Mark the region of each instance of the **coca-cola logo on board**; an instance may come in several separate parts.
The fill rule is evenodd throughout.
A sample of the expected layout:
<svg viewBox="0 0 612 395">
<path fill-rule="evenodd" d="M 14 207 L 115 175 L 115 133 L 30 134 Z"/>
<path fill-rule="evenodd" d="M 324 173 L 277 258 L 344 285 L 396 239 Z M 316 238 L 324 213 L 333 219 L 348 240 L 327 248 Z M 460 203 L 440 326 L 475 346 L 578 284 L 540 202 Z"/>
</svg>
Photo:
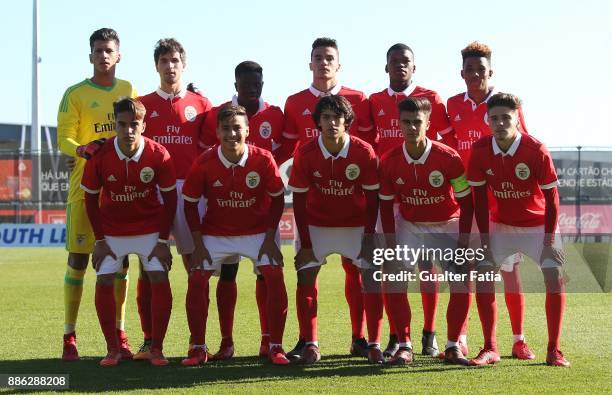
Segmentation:
<svg viewBox="0 0 612 395">
<path fill-rule="evenodd" d="M 594 230 L 599 228 L 601 223 L 601 214 L 589 212 L 590 213 L 585 213 L 580 216 L 580 226 L 582 230 Z M 567 213 L 560 213 L 558 222 L 560 227 L 577 227 L 576 216 L 570 215 L 565 214 Z"/>
</svg>

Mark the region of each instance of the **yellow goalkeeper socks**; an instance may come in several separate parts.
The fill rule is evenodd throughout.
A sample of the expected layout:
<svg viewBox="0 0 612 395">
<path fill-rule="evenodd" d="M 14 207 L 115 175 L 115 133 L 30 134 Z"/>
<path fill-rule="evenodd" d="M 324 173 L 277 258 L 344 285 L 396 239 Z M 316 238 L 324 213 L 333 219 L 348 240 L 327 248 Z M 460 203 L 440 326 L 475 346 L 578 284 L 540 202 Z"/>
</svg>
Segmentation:
<svg viewBox="0 0 612 395">
<path fill-rule="evenodd" d="M 65 314 L 64 334 L 68 334 L 74 332 L 75 330 L 76 323 L 83 290 L 83 280 L 86 270 L 87 269 L 78 270 L 68 266 L 66 272 L 64 279 L 64 292 Z"/>
<path fill-rule="evenodd" d="M 125 313 L 126 303 L 129 281 L 128 274 L 129 268 L 125 267 L 127 268 L 122 268 L 122 270 L 116 273 L 115 278 L 114 285 L 114 290 L 116 306 L 116 328 L 121 330 L 125 330 Z"/>
</svg>

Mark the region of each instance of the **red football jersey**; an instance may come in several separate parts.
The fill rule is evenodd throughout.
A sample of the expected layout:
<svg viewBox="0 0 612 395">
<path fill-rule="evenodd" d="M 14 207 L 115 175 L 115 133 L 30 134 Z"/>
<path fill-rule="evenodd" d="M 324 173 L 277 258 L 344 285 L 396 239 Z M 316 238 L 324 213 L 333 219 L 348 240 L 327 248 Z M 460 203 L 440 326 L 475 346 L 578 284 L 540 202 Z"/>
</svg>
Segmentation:
<svg viewBox="0 0 612 395">
<path fill-rule="evenodd" d="M 217 145 L 203 153 L 194 163 L 185 181 L 182 191 L 184 199 L 193 202 L 198 202 L 202 195 L 207 199 L 207 208 L 201 223 L 201 232 L 206 235 L 223 236 L 238 236 L 262 233 L 267 230 L 271 196 L 278 196 L 284 192 L 284 187 L 278 169 L 270 152 L 254 146 L 246 145 L 245 153 L 237 164 L 230 163 L 222 154 L 221 147 Z"/>
<path fill-rule="evenodd" d="M 407 221 L 414 222 L 440 222 L 459 217 L 460 209 L 455 197 L 462 197 L 470 194 L 470 188 L 464 173 L 464 169 L 461 159 L 455 150 L 441 143 L 427 139 L 427 145 L 425 151 L 419 159 L 412 159 L 406 150 L 404 143 L 396 147 L 383 156 L 380 167 L 380 186 L 379 197 L 384 200 L 398 199 L 401 216 Z"/>
<path fill-rule="evenodd" d="M 355 114 L 355 117 L 349 131 L 352 135 L 359 137 L 370 144 L 374 143 L 371 132 L 373 127 L 370 117 L 369 104 L 368 100 L 363 92 L 336 85 L 329 93 L 324 93 L 311 86 L 307 89 L 288 97 L 284 109 L 286 123 L 284 137 L 291 139 L 299 139 L 299 145 L 303 144 L 318 137 L 320 133 L 316 126 L 312 116 L 314 112 L 316 105 L 320 97 L 329 94 L 339 95 L 345 97 L 350 103 Z"/>
<path fill-rule="evenodd" d="M 275 144 L 281 144 L 282 134 L 285 127 L 285 121 L 284 116 L 280 108 L 269 104 L 260 98 L 260 102 L 258 112 L 249 118 L 249 135 L 246 141 L 249 144 L 271 151 L 275 148 Z M 205 122 L 205 131 L 203 143 L 207 146 L 212 146 L 218 143 L 216 134 L 217 124 L 217 115 L 220 108 L 228 104 L 237 105 L 237 96 L 233 96 L 232 100 L 212 109 Z"/>
<path fill-rule="evenodd" d="M 193 162 L 202 151 L 200 146 L 203 136 L 205 119 L 212 106 L 208 99 L 183 89 L 176 95 L 170 95 L 158 88 L 156 91 L 139 98 L 147 110 L 145 117 L 146 128 L 143 134 L 166 147 L 173 159 L 178 179 L 184 179 Z"/>
<path fill-rule="evenodd" d="M 288 188 L 294 192 L 308 192 L 307 201 L 307 220 L 309 225 L 332 227 L 349 227 L 364 226 L 366 222 L 366 200 L 362 189 L 375 190 L 379 188 L 377 171 L 378 161 L 375 153 L 372 147 L 357 137 L 350 136 L 346 140 L 343 149 L 334 157 L 324 146 L 321 137 L 304 144 L 296 151 L 290 176 Z"/>
<path fill-rule="evenodd" d="M 463 161 L 466 166 L 468 165 L 472 144 L 482 137 L 492 135 L 487 122 L 487 112 L 488 108 L 487 103 L 490 97 L 497 92 L 493 89 L 483 103 L 477 104 L 468 96 L 467 92 L 458 94 L 448 99 L 447 104 L 448 115 L 457 140 L 457 150 Z M 520 130 L 525 133 L 527 132 L 523 114 L 521 109 L 519 109 Z"/>
<path fill-rule="evenodd" d="M 557 177 L 552 159 L 548 151 L 541 142 L 529 135 L 519 133 L 509 150 L 505 154 L 500 150 L 493 136 L 484 137 L 473 144 L 471 157 L 468 169 L 468 178 L 470 185 L 476 186 L 487 185 L 496 204 L 491 207 L 491 219 L 496 222 L 514 226 L 528 227 L 544 225 L 545 200 L 541 190 L 557 187 Z"/>
<path fill-rule="evenodd" d="M 97 154 L 91 159 L 87 161 L 80 187 L 88 193 L 96 194 L 101 192 L 100 207 L 100 216 L 104 235 L 121 236 L 143 235 L 160 231 L 160 222 L 163 216 L 163 207 L 159 200 L 157 188 L 163 191 L 170 191 L 176 188 L 176 176 L 172 159 L 165 147 L 143 136 L 142 140 L 137 152 L 130 158 L 126 157 L 119 149 L 117 139 L 114 137 L 107 141 Z"/>
<path fill-rule="evenodd" d="M 380 157 L 385 153 L 403 143 L 404 139 L 402 133 L 399 123 L 399 113 L 397 107 L 398 103 L 408 97 L 423 97 L 428 99 L 432 106 L 432 112 L 430 118 L 430 126 L 427 131 L 427 137 L 434 141 L 439 139 L 438 135 L 442 136 L 452 130 L 451 126 L 448 119 L 445 106 L 440 97 L 435 91 L 411 84 L 404 92 L 395 92 L 390 87 L 371 95 L 369 99 L 370 103 L 371 116 L 376 129 L 377 152 Z"/>
</svg>

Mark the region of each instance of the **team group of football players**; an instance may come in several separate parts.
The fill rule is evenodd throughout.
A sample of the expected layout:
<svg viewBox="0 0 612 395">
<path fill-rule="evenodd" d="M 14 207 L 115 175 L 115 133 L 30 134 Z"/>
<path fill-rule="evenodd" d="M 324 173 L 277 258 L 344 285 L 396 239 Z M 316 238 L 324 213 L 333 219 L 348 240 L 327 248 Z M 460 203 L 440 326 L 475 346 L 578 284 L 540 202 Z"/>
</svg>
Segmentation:
<svg viewBox="0 0 612 395">
<path fill-rule="evenodd" d="M 524 303 L 518 265 L 526 254 L 540 264 L 546 287 L 546 313 L 549 340 L 546 363 L 556 366 L 570 366 L 559 349 L 565 295 L 561 267 L 565 260 L 556 224 L 558 211 L 557 180 L 551 157 L 543 144 L 527 133 L 519 98 L 507 93 L 498 93 L 491 84 L 491 48 L 475 41 L 462 50 L 462 74 L 467 90 L 449 99 L 446 106 L 436 92 L 413 84 L 414 52 L 406 44 L 395 44 L 387 50 L 385 67 L 390 86 L 370 96 L 338 84 L 339 54 L 336 40 L 321 37 L 313 41 L 310 60 L 312 86 L 288 97 L 283 110 L 262 100 L 263 70 L 255 61 L 244 61 L 235 68 L 235 96 L 216 108 L 193 84 L 183 85 L 182 76 L 187 65 L 185 49 L 174 39 L 159 39 L 154 51 L 155 66 L 160 78 L 160 88 L 139 98 L 129 82 L 115 78 L 115 68 L 120 59 L 118 34 L 106 28 L 95 31 L 89 38 L 94 75 L 66 90 L 58 111 L 58 148 L 74 160 L 67 205 L 68 263 L 64 281 L 65 315 L 63 361 L 78 360 L 75 329 L 89 254 L 97 274 L 95 306 L 108 349 L 101 366 L 116 366 L 121 359 L 144 359 L 157 366 L 169 364 L 163 353 L 163 343 L 171 313 L 172 293 L 167 274 L 172 262 L 168 238 L 172 234 L 188 277 L 186 312 L 190 333 L 188 354 L 181 364 L 191 366 L 234 357 L 233 323 L 237 297 L 236 276 L 241 256 L 253 260 L 261 331 L 260 355 L 274 364 L 315 363 L 321 358 L 317 334 L 317 276 L 328 255 L 341 254 L 352 330 L 351 355 L 366 357 L 371 364 L 405 365 L 413 361 L 408 283 L 402 273 L 431 273 L 419 281 L 423 309 L 422 354 L 460 365 L 486 365 L 500 361 L 496 340 L 497 309 L 494 274 L 500 271 L 513 333 L 512 357 L 535 359 L 524 338 Z M 293 158 L 288 188 L 293 194 L 295 226 L 296 311 L 299 324 L 298 344 L 286 354 L 282 342 L 288 307 L 278 229 L 285 206 L 284 189 L 278 166 Z M 371 255 L 382 240 L 387 248 L 402 246 L 462 250 L 481 246 L 484 256 L 463 265 L 452 259 L 391 260 L 376 268 Z M 140 272 L 137 287 L 137 301 L 144 341 L 136 355 L 131 352 L 124 326 L 129 253 L 139 256 Z M 209 300 L 209 279 L 218 274 L 216 296 L 222 339 L 218 353 L 209 353 L 205 339 Z M 467 327 L 473 285 L 469 273 L 476 273 L 475 294 L 485 346 L 468 360 Z M 436 273 L 449 280 L 450 298 L 447 310 L 447 342 L 442 352 L 438 349 L 435 325 L 440 285 Z M 383 311 L 388 317 L 390 330 L 388 346 L 381 350 Z"/>
</svg>

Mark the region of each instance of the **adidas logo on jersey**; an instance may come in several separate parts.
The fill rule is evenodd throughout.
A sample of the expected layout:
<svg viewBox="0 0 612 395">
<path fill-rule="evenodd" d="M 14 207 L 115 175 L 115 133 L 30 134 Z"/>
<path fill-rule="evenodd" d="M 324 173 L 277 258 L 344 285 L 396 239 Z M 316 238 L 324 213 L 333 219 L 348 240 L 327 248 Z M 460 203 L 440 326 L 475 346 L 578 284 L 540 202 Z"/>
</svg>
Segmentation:
<svg viewBox="0 0 612 395">
<path fill-rule="evenodd" d="M 156 112 L 158 111 L 153 111 L 150 116 L 150 118 L 154 118 L 159 116 L 160 115 Z"/>
<path fill-rule="evenodd" d="M 317 171 L 316 170 L 313 174 L 314 178 L 315 177 L 321 178 L 323 176 Z"/>
<path fill-rule="evenodd" d="M 456 122 L 461 121 L 461 118 L 459 114 L 457 114 L 453 120 L 454 121 Z"/>
<path fill-rule="evenodd" d="M 302 114 L 302 115 L 307 116 L 307 115 L 311 115 L 311 113 L 309 109 L 305 109 L 303 113 Z"/>
<path fill-rule="evenodd" d="M 93 101 L 90 106 L 90 108 L 96 108 L 100 106 L 96 101 Z"/>
<path fill-rule="evenodd" d="M 117 180 L 114 175 L 111 174 L 107 179 L 107 181 L 112 182 L 117 181 Z"/>
<path fill-rule="evenodd" d="M 220 187 L 224 185 L 218 180 L 216 180 L 213 184 L 214 187 Z"/>
<path fill-rule="evenodd" d="M 487 169 L 485 173 L 488 175 L 493 176 L 494 174 L 492 170 L 493 169 Z"/>
<path fill-rule="evenodd" d="M 378 114 L 378 116 L 384 116 L 385 114 L 384 110 L 382 109 L 381 109 Z"/>
<path fill-rule="evenodd" d="M 405 184 L 402 178 L 401 177 L 396 180 L 396 184 L 400 185 L 404 185 Z"/>
</svg>

